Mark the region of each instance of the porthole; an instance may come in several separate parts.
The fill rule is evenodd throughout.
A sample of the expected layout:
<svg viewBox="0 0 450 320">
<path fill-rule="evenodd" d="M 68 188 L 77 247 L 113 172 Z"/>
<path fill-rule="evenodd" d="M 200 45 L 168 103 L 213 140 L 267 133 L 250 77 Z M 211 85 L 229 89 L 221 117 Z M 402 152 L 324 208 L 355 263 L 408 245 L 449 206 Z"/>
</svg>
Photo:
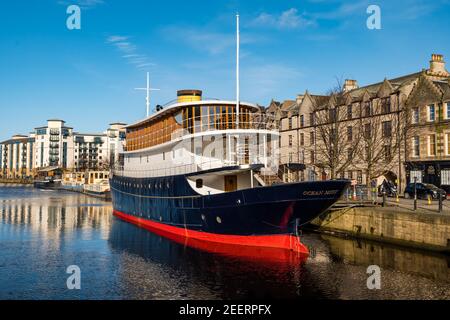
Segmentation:
<svg viewBox="0 0 450 320">
<path fill-rule="evenodd" d="M 222 219 L 218 216 L 216 218 L 217 223 L 221 224 L 222 223 Z"/>
</svg>

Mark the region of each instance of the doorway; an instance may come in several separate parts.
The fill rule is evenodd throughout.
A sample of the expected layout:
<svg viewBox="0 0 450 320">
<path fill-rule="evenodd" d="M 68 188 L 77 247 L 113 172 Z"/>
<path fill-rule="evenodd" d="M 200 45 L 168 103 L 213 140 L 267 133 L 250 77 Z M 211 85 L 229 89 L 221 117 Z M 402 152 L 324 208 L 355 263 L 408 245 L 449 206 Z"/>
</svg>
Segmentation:
<svg viewBox="0 0 450 320">
<path fill-rule="evenodd" d="M 235 175 L 229 175 L 224 177 L 225 185 L 225 192 L 230 192 L 237 191 L 237 176 Z"/>
</svg>

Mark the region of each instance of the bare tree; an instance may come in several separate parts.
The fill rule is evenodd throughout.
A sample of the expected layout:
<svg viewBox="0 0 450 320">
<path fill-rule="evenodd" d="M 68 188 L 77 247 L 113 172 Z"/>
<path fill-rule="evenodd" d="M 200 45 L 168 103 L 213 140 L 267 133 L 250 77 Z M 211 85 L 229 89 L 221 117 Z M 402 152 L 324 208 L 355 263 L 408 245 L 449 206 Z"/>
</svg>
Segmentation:
<svg viewBox="0 0 450 320">
<path fill-rule="evenodd" d="M 391 96 L 377 101 L 379 102 L 375 105 L 372 101 L 363 102 L 363 113 L 365 113 L 361 119 L 359 127 L 361 146 L 358 150 L 355 166 L 366 174 L 366 185 L 370 191 L 371 181 L 392 170 L 397 163 L 398 156 L 401 148 L 404 136 L 405 118 L 404 113 L 400 112 L 398 100 L 395 103 L 395 108 L 391 112 Z"/>
<path fill-rule="evenodd" d="M 352 163 L 358 151 L 359 142 L 358 137 L 351 132 L 351 139 L 349 136 L 349 127 L 353 128 L 356 120 L 349 116 L 348 107 L 345 102 L 346 100 L 342 84 L 338 81 L 337 87 L 331 91 L 329 102 L 322 106 L 316 106 L 314 111 L 316 134 L 316 158 L 315 162 L 318 167 L 329 171 L 331 180 L 337 178 L 338 174 L 343 173 Z"/>
</svg>

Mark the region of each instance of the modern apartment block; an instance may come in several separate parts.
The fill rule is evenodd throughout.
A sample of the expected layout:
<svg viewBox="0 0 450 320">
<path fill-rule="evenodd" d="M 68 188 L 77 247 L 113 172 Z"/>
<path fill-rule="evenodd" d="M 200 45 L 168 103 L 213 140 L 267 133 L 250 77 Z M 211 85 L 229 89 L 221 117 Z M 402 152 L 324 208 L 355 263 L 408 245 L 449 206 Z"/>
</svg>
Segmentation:
<svg viewBox="0 0 450 320">
<path fill-rule="evenodd" d="M 38 170 L 50 167 L 58 167 L 68 171 L 102 170 L 107 168 L 117 160 L 118 154 L 122 149 L 125 138 L 124 123 L 112 123 L 105 133 L 98 134 L 75 133 L 72 127 L 66 126 L 65 121 L 56 119 L 47 120 L 47 125 L 35 128 L 34 132 L 29 136 L 17 135 L 6 141 L 0 143 L 0 158 L 1 177 L 10 178 L 21 178 L 34 176 Z"/>
<path fill-rule="evenodd" d="M 15 135 L 10 139 L 0 143 L 0 176 L 7 178 L 11 178 L 28 177 L 32 175 L 34 164 L 33 160 L 34 158 L 34 136 Z"/>
<path fill-rule="evenodd" d="M 73 167 L 75 171 L 94 170 L 98 169 L 102 170 L 106 170 L 117 161 L 119 152 L 123 150 L 123 143 L 125 140 L 125 132 L 124 128 L 125 124 L 121 123 L 112 123 L 105 133 L 99 134 L 90 134 L 74 133 L 74 160 Z"/>
<path fill-rule="evenodd" d="M 283 108 L 286 103 L 281 104 L 273 101 L 267 110 L 279 119 L 281 135 L 280 141 L 281 163 L 287 167 L 293 163 L 302 163 L 306 169 L 301 171 L 287 171 L 284 180 L 320 180 L 334 178 L 346 178 L 355 180 L 360 184 L 368 185 L 374 180 L 387 179 L 397 183 L 402 190 L 407 183 L 415 180 L 432 183 L 450 190 L 450 75 L 446 69 L 444 60 L 442 55 L 433 54 L 428 69 L 392 79 L 385 79 L 381 82 L 360 87 L 356 80 L 346 80 L 339 92 L 323 95 L 313 95 L 307 91 L 296 98 L 295 103 L 287 100 L 288 107 Z"/>
<path fill-rule="evenodd" d="M 35 128 L 35 138 L 36 142 L 35 165 L 36 168 L 56 167 L 60 167 L 64 169 L 73 168 L 74 164 L 73 163 L 74 154 L 73 145 L 73 128 L 65 125 L 65 121 L 56 119 L 47 120 L 47 125 L 41 127 Z"/>
</svg>

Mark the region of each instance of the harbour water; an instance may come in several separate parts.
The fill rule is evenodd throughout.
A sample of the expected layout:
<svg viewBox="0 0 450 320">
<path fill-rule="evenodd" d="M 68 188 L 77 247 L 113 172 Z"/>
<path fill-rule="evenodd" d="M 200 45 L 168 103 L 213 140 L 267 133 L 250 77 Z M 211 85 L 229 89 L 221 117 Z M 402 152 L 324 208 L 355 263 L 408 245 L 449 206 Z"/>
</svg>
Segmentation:
<svg viewBox="0 0 450 320">
<path fill-rule="evenodd" d="M 204 252 L 164 238 L 113 217 L 110 203 L 75 193 L 36 190 L 29 187 L 12 187 L 0 186 L 0 299 L 235 299 L 258 298 L 292 299 L 303 298 L 342 299 L 450 299 L 450 257 L 442 255 L 373 243 L 313 234 L 304 234 L 302 239 L 311 249 L 311 255 L 306 261 L 291 263 L 278 263 L 248 260 L 236 257 Z M 68 276 L 66 269 L 74 264 L 81 269 L 81 290 L 68 290 L 66 283 Z M 369 290 L 366 284 L 369 265 L 378 265 L 381 269 L 381 290 Z"/>
</svg>

